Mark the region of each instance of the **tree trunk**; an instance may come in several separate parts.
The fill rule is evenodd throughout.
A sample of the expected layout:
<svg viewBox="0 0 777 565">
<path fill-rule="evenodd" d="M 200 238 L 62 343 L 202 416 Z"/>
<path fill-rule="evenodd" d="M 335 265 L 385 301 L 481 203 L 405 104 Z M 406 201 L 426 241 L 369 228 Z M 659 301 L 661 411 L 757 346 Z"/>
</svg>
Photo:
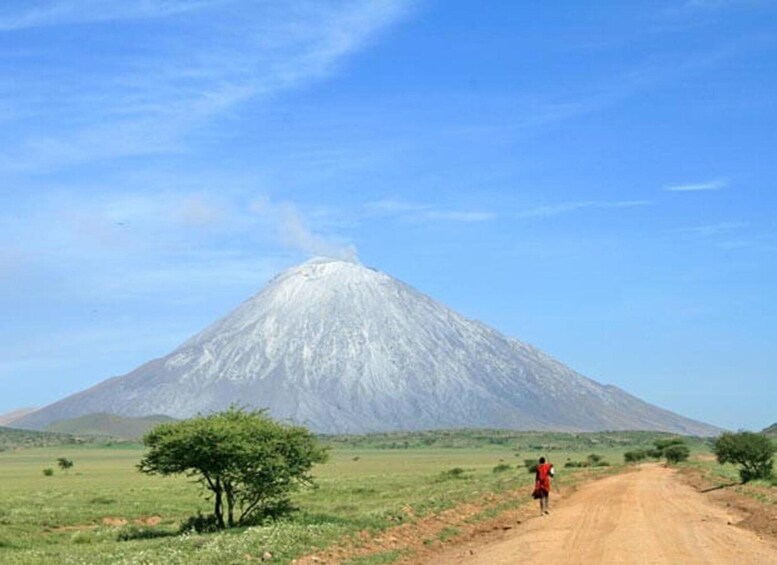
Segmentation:
<svg viewBox="0 0 777 565">
<path fill-rule="evenodd" d="M 226 496 L 227 508 L 228 520 L 228 524 L 230 528 L 235 526 L 234 513 L 234 494 L 232 486 L 230 482 L 225 481 L 224 485 L 224 489 Z"/>
<path fill-rule="evenodd" d="M 214 514 L 217 520 L 218 526 L 221 529 L 225 529 L 224 517 L 223 515 L 222 486 L 220 479 L 221 478 L 217 478 L 214 484 L 214 489 L 213 487 L 215 503 L 214 504 Z"/>
</svg>

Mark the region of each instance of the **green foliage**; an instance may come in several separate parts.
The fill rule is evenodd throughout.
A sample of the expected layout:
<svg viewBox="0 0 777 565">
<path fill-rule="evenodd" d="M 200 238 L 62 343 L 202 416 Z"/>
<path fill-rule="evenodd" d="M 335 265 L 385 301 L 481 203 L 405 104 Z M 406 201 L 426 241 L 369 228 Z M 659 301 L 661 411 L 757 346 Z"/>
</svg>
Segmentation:
<svg viewBox="0 0 777 565">
<path fill-rule="evenodd" d="M 570 460 L 565 462 L 564 467 L 567 468 L 578 468 L 587 467 L 587 462 L 586 462 Z"/>
<path fill-rule="evenodd" d="M 670 437 L 668 438 L 661 438 L 654 441 L 654 449 L 649 450 L 645 453 L 649 456 L 657 459 L 662 457 L 666 459 L 669 464 L 675 464 L 687 460 L 690 455 L 690 449 L 685 439 L 678 437 Z"/>
<path fill-rule="evenodd" d="M 663 449 L 663 454 L 669 464 L 676 464 L 683 461 L 686 461 L 690 455 L 690 450 L 687 445 L 680 443 L 673 443 Z"/>
<path fill-rule="evenodd" d="M 495 473 L 499 473 L 507 471 L 511 469 L 511 465 L 504 463 L 500 463 L 493 468 L 492 472 Z"/>
<path fill-rule="evenodd" d="M 637 463 L 645 460 L 647 456 L 647 452 L 644 450 L 631 450 L 633 451 L 628 451 L 624 453 L 624 461 L 627 463 Z"/>
<path fill-rule="evenodd" d="M 524 459 L 524 464 L 527 469 L 528 473 L 535 473 L 537 469 L 538 464 L 538 460 L 534 459 Z"/>
<path fill-rule="evenodd" d="M 675 437 L 664 432 L 629 431 L 613 432 L 591 432 L 581 433 L 475 429 L 461 429 L 457 430 L 444 430 L 376 433 L 364 435 L 319 436 L 322 443 L 339 448 L 402 449 L 414 449 L 431 447 L 444 448 L 470 449 L 477 448 L 485 449 L 495 446 L 508 447 L 519 458 L 521 453 L 545 453 L 556 451 L 583 451 L 616 449 L 642 447 L 647 448 L 652 446 L 655 440 Z M 693 445 L 705 443 L 703 439 L 691 437 L 686 439 Z"/>
<path fill-rule="evenodd" d="M 328 452 L 317 444 L 314 436 L 306 428 L 273 422 L 263 411 L 247 411 L 233 406 L 227 411 L 158 426 L 144 437 L 144 442 L 150 449 L 137 467 L 144 473 L 167 475 L 183 474 L 196 477 L 198 482 L 213 495 L 215 516 L 221 528 L 255 523 L 265 517 L 276 518 L 293 510 L 289 495 L 301 485 L 313 485 L 311 470 L 314 464 L 326 461 Z"/>
<path fill-rule="evenodd" d="M 0 451 L 28 447 L 37 447 L 67 445 L 77 445 L 89 442 L 88 441 L 71 435 L 26 430 L 3 427 L 0 427 Z"/>
<path fill-rule="evenodd" d="M 764 435 L 751 432 L 740 432 L 738 433 L 724 433 L 716 440 L 713 449 L 719 463 L 724 464 L 729 462 L 740 466 L 740 477 L 743 483 L 756 479 L 768 479 L 772 476 L 773 462 L 773 456 L 777 450 L 771 440 Z"/>
<path fill-rule="evenodd" d="M 654 445 L 656 449 L 661 452 L 663 457 L 664 451 L 668 448 L 675 445 L 685 445 L 686 443 L 683 438 L 675 437 L 668 438 L 658 439 L 654 441 Z"/>
<path fill-rule="evenodd" d="M 466 470 L 460 467 L 455 467 L 448 470 L 441 472 L 438 476 L 438 480 L 461 479 L 466 477 Z"/>
<path fill-rule="evenodd" d="M 217 517 L 212 514 L 204 515 L 199 511 L 197 515 L 189 517 L 186 521 L 182 522 L 179 529 L 179 533 L 195 532 L 200 534 L 205 533 L 212 533 L 219 530 L 219 525 Z"/>
<path fill-rule="evenodd" d="M 54 474 L 54 470 L 51 468 L 46 468 L 42 470 L 44 476 L 51 476 Z"/>
<path fill-rule="evenodd" d="M 595 466 L 602 460 L 602 456 L 598 454 L 592 453 L 587 456 L 587 460 L 590 466 Z"/>
<path fill-rule="evenodd" d="M 60 457 L 57 459 L 57 463 L 60 469 L 67 471 L 74 466 L 73 461 L 64 457 Z"/>
<path fill-rule="evenodd" d="M 118 532 L 116 540 L 121 541 L 127 541 L 143 539 L 151 539 L 175 535 L 175 532 L 146 526 L 140 526 L 132 525 L 125 527 Z"/>
</svg>

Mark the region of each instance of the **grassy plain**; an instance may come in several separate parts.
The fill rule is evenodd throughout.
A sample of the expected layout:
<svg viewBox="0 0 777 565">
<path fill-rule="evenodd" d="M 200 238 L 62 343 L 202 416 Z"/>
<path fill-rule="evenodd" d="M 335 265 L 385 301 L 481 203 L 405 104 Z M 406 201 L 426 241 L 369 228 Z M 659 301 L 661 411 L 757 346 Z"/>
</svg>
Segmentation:
<svg viewBox="0 0 777 565">
<path fill-rule="evenodd" d="M 560 489 L 574 480 L 580 470 L 563 468 L 566 460 L 584 460 L 589 453 L 597 453 L 615 465 L 621 464 L 623 451 L 651 443 L 657 434 L 534 434 L 467 432 L 437 432 L 433 433 L 339 438 L 326 440 L 333 446 L 330 461 L 316 469 L 318 488 L 297 493 L 296 501 L 303 510 L 290 519 L 276 524 L 205 535 L 191 534 L 177 535 L 179 524 L 198 511 L 207 513 L 212 509 L 198 486 L 185 478 L 146 477 L 134 468 L 144 452 L 140 446 L 62 446 L 18 449 L 0 453 L 0 564 L 85 563 L 110 564 L 244 563 L 270 551 L 273 563 L 287 563 L 294 558 L 365 530 L 375 533 L 471 501 L 517 489 L 525 489 L 527 500 L 533 478 L 526 470 L 522 461 L 544 455 L 553 461 L 559 471 L 556 483 Z M 73 460 L 75 466 L 66 473 L 56 467 L 59 456 Z M 54 468 L 54 476 L 44 476 L 43 469 Z"/>
</svg>

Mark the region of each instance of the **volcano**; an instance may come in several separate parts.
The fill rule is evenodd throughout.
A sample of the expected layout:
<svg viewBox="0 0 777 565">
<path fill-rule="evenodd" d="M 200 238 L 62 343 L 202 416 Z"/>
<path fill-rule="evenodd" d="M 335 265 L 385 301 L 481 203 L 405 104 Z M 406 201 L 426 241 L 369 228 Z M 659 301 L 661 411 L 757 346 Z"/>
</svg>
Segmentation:
<svg viewBox="0 0 777 565">
<path fill-rule="evenodd" d="M 18 427 L 40 428 L 57 421 L 103 411 L 123 416 L 166 415 L 178 418 L 224 409 L 233 404 L 254 408 L 267 408 L 274 418 L 292 421 L 324 433 L 360 433 L 377 431 L 470 428 L 577 431 L 626 430 L 654 430 L 693 435 L 714 435 L 720 430 L 646 403 L 614 386 L 603 385 L 581 375 L 533 347 L 507 336 L 479 322 L 470 320 L 389 275 L 353 262 L 317 258 L 279 274 L 259 293 L 166 356 L 147 363 L 124 376 L 114 377 L 13 422 Z"/>
</svg>

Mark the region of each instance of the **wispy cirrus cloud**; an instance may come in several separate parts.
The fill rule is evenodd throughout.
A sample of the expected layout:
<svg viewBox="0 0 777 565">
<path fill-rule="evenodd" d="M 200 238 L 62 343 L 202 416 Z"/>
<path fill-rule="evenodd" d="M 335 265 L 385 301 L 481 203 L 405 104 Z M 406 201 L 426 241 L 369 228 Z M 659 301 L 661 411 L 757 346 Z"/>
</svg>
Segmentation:
<svg viewBox="0 0 777 565">
<path fill-rule="evenodd" d="M 375 0 L 303 2 L 228 0 L 123 3 L 93 0 L 58 0 L 21 7 L 17 4 L 0 12 L 0 28 L 23 30 L 40 26 L 112 22 L 122 26 L 137 18 L 156 18 L 163 33 L 147 34 L 142 49 L 130 42 L 95 39 L 101 35 L 85 35 L 83 44 L 51 44 L 49 51 L 27 58 L 23 66 L 15 66 L 13 75 L 0 76 L 0 111 L 13 126 L 5 128 L 12 148 L 0 154 L 0 170 L 15 172 L 48 171 L 72 165 L 132 157 L 186 153 L 193 144 L 224 135 L 224 130 L 212 131 L 218 118 L 230 118 L 245 105 L 270 98 L 280 92 L 332 76 L 347 57 L 368 45 L 380 32 L 407 14 L 407 0 Z M 83 58 L 81 51 L 94 41 L 100 58 Z M 70 59 L 78 59 L 80 67 L 73 66 Z M 228 3 L 230 10 L 216 10 Z M 35 125 L 46 123 L 45 131 Z M 49 88 L 54 79 L 58 88 Z M 212 17 L 201 17 L 207 11 Z"/>
<path fill-rule="evenodd" d="M 405 220 L 418 221 L 439 221 L 471 223 L 490 221 L 498 218 L 497 214 L 489 211 L 479 210 L 460 210 L 444 208 L 428 204 L 389 199 L 371 202 L 364 205 L 364 215 L 369 216 L 378 216 L 397 217 Z"/>
<path fill-rule="evenodd" d="M 628 200 L 624 201 L 577 201 L 565 202 L 556 204 L 539 206 L 518 212 L 514 217 L 521 218 L 537 218 L 552 217 L 582 210 L 594 210 L 623 209 L 647 206 L 653 203 L 648 200 Z"/>
<path fill-rule="evenodd" d="M 727 221 L 711 224 L 678 228 L 674 229 L 671 233 L 686 235 L 708 238 L 724 234 L 728 234 L 732 232 L 748 226 L 748 222 L 738 221 Z"/>
<path fill-rule="evenodd" d="M 727 178 L 719 178 L 702 182 L 676 184 L 668 185 L 663 187 L 663 190 L 673 192 L 689 192 L 712 191 L 724 189 L 730 184 Z"/>
<path fill-rule="evenodd" d="M 24 30 L 32 28 L 72 24 L 159 18 L 198 10 L 229 2 L 226 0 L 170 0 L 162 2 L 155 0 L 136 0 L 132 2 L 116 2 L 112 0 L 50 0 L 25 2 L 20 7 L 18 3 L 10 2 L 0 9 L 0 31 Z"/>
</svg>

